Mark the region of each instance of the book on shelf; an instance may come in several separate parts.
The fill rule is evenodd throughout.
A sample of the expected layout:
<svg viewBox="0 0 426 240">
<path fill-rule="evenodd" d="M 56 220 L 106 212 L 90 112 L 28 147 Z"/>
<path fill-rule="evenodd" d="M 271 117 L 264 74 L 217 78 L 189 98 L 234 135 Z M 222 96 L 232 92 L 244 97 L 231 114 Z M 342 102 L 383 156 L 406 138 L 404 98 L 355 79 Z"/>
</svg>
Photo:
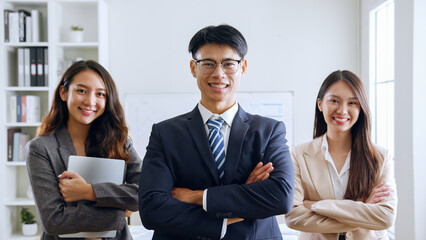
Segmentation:
<svg viewBox="0 0 426 240">
<path fill-rule="evenodd" d="M 27 122 L 27 108 L 26 101 L 26 97 L 25 95 L 23 96 L 19 96 L 20 99 L 21 97 L 21 102 L 20 100 L 21 106 L 20 105 L 21 112 L 21 121 L 19 122 Z"/>
<path fill-rule="evenodd" d="M 41 28 L 42 28 L 41 23 L 42 19 L 41 12 L 37 10 L 33 10 L 29 11 L 22 9 L 15 11 L 5 9 L 4 12 L 4 37 L 5 42 L 10 42 L 14 43 L 21 42 L 40 42 Z"/>
<path fill-rule="evenodd" d="M 36 10 L 31 10 L 32 24 L 32 41 L 35 42 L 40 42 L 41 28 L 41 19 L 42 19 L 40 11 Z"/>
<path fill-rule="evenodd" d="M 14 138 L 14 133 L 19 132 L 21 132 L 21 129 L 19 128 L 9 128 L 7 131 L 8 136 L 7 149 L 8 160 L 6 161 L 13 161 L 13 146 L 14 141 L 13 136 Z"/>
<path fill-rule="evenodd" d="M 30 16 L 30 14 L 28 11 L 21 9 L 18 10 L 19 18 L 19 42 L 26 42 L 26 37 L 27 39 L 26 32 L 26 27 L 27 29 L 26 23 L 26 19 L 24 19 L 28 16 Z"/>
<path fill-rule="evenodd" d="M 18 161 L 22 162 L 26 160 L 25 157 L 25 148 L 28 141 L 29 143 L 30 139 L 30 135 L 25 133 L 21 133 L 19 136 L 19 152 Z"/>
<path fill-rule="evenodd" d="M 24 63 L 25 65 L 24 49 L 22 48 L 18 48 L 18 52 L 17 50 L 18 55 L 17 60 L 18 58 L 18 86 L 21 87 L 25 86 L 24 76 Z"/>
<path fill-rule="evenodd" d="M 21 96 L 16 96 L 16 101 L 17 99 L 16 103 L 17 115 L 16 113 L 17 118 L 17 122 L 22 122 L 22 113 L 21 106 L 22 108 L 21 101 L 22 100 Z"/>
<path fill-rule="evenodd" d="M 26 111 L 27 115 L 26 119 L 28 123 L 35 123 L 40 122 L 41 118 L 40 99 L 40 97 L 39 96 L 27 95 L 26 98 L 26 106 L 27 110 Z"/>
<path fill-rule="evenodd" d="M 25 34 L 26 38 L 26 42 L 32 42 L 32 36 L 33 38 L 32 30 L 33 26 L 32 28 L 32 17 L 30 16 L 26 16 L 25 18 L 26 32 Z"/>
<path fill-rule="evenodd" d="M 15 95 L 11 95 L 13 96 L 10 96 L 9 104 L 7 104 L 8 117 L 9 117 L 8 121 L 13 123 L 16 122 L 17 122 L 17 96 Z"/>
<path fill-rule="evenodd" d="M 13 150 L 12 161 L 15 162 L 20 162 L 25 161 L 25 147 L 26 143 L 30 140 L 30 138 L 29 134 L 20 132 L 16 132 L 14 133 L 13 134 Z"/>
<path fill-rule="evenodd" d="M 7 10 L 4 10 L 4 30 L 5 38 L 5 42 L 9 42 L 10 41 L 9 30 L 9 13 L 10 13 L 13 11 L 5 9 Z"/>
<path fill-rule="evenodd" d="M 19 42 L 19 13 L 17 12 L 11 12 L 7 15 L 9 15 L 9 41 L 12 42 Z"/>
</svg>

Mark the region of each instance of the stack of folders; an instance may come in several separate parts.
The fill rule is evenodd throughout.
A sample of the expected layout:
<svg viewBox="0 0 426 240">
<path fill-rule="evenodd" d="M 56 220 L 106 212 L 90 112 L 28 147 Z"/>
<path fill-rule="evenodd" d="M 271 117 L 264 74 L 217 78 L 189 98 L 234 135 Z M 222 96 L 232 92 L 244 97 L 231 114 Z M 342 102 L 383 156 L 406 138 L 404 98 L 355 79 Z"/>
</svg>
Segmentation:
<svg viewBox="0 0 426 240">
<path fill-rule="evenodd" d="M 4 20 L 5 38 L 5 42 L 9 42 L 13 43 L 20 42 L 40 42 L 41 21 L 42 21 L 41 13 L 37 10 L 28 10 L 20 9 L 16 11 L 8 10 L 4 10 Z"/>
<path fill-rule="evenodd" d="M 25 148 L 26 144 L 30 139 L 30 135 L 26 133 L 21 132 L 21 128 L 10 128 L 6 131 L 8 131 L 8 142 L 7 149 L 8 161 L 19 162 L 25 161 Z"/>
<path fill-rule="evenodd" d="M 26 95 L 20 96 L 14 95 L 10 97 L 10 102 L 8 105 L 8 110 L 9 122 L 13 123 L 17 122 L 28 123 L 36 123 L 40 122 L 41 113 L 40 112 L 40 96 Z"/>
<path fill-rule="evenodd" d="M 18 78 L 17 86 L 20 87 L 47 86 L 48 72 L 48 49 L 45 47 L 31 47 L 27 48 L 18 48 L 17 54 Z"/>
</svg>

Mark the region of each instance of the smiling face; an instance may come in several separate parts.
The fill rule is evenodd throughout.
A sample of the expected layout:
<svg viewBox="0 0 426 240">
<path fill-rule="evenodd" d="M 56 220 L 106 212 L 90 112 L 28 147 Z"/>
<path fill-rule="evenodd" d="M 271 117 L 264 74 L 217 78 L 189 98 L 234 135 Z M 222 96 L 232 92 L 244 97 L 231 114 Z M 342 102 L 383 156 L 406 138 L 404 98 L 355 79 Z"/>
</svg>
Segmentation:
<svg viewBox="0 0 426 240">
<path fill-rule="evenodd" d="M 67 92 L 62 86 L 60 90 L 60 94 L 62 101 L 66 102 L 69 114 L 68 122 L 68 126 L 72 125 L 75 126 L 89 126 L 96 119 L 104 113 L 106 101 L 106 90 L 105 85 L 101 77 L 93 70 L 84 70 L 75 75 L 72 79 Z"/>
<path fill-rule="evenodd" d="M 360 105 L 354 91 L 352 89 L 346 82 L 340 80 L 331 85 L 321 100 L 319 98 L 317 103 L 320 110 L 323 113 L 324 119 L 327 125 L 327 134 L 333 134 L 346 133 L 350 134 L 350 130 L 355 123 L 358 119 L 360 112 Z"/>
<path fill-rule="evenodd" d="M 230 74 L 225 74 L 222 69 L 220 63 L 225 60 L 241 60 L 241 58 L 235 49 L 227 45 L 222 45 L 212 43 L 206 44 L 199 48 L 199 49 L 195 55 L 196 60 L 214 60 L 217 64 L 216 69 L 211 74 L 201 73 L 200 64 L 193 61 L 190 62 L 191 71 L 193 75 L 197 80 L 198 86 L 201 92 L 201 104 L 214 113 L 221 114 L 231 107 L 236 101 L 235 94 L 239 86 L 241 79 L 245 73 L 247 65 L 246 59 L 242 61 L 236 73 Z"/>
</svg>

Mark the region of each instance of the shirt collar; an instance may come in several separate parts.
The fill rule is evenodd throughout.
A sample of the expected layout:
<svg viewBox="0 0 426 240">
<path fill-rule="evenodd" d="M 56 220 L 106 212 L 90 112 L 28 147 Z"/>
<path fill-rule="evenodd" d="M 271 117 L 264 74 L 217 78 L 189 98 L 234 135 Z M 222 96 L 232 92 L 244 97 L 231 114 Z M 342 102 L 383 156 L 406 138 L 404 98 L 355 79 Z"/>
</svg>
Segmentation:
<svg viewBox="0 0 426 240">
<path fill-rule="evenodd" d="M 213 116 L 215 117 L 213 118 L 221 117 L 227 125 L 231 127 L 232 125 L 233 120 L 238 110 L 238 104 L 236 101 L 233 106 L 223 113 L 219 115 L 220 114 L 214 114 L 202 105 L 200 101 L 198 104 L 198 108 L 202 117 L 204 125 L 205 124 L 206 124 L 209 119 Z"/>
<path fill-rule="evenodd" d="M 325 133 L 323 136 L 321 149 L 325 157 L 326 162 L 327 161 L 334 166 L 335 166 L 332 158 L 329 152 L 329 150 L 327 138 Z M 342 168 L 340 172 L 340 176 L 341 175 L 347 171 L 350 167 L 350 163 L 351 157 L 350 159 L 351 153 L 351 151 L 350 151 L 347 156 L 343 167 Z"/>
<path fill-rule="evenodd" d="M 322 142 L 321 149 L 324 155 L 327 153 L 328 153 L 328 143 L 327 138 L 325 133 L 322 137 Z"/>
</svg>

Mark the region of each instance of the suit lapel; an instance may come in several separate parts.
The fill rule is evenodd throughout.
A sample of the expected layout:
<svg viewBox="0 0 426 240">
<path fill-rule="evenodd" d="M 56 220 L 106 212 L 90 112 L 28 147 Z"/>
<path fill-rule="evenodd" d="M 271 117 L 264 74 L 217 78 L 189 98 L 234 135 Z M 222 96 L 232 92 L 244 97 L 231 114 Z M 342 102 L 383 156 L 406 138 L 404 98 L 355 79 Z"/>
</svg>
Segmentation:
<svg viewBox="0 0 426 240">
<path fill-rule="evenodd" d="M 240 159 L 243 143 L 244 138 L 250 126 L 246 122 L 248 119 L 246 112 L 239 106 L 238 112 L 235 116 L 233 121 L 229 138 L 226 157 L 225 159 L 224 176 L 223 180 L 224 184 L 231 184 Z"/>
<path fill-rule="evenodd" d="M 321 150 L 322 138 L 323 137 L 319 137 L 314 140 L 311 145 L 309 149 L 304 153 L 304 158 L 306 162 L 307 168 L 311 177 L 312 182 L 316 189 L 318 194 L 321 199 L 335 199 L 333 188 L 329 172 L 327 160 L 326 162 L 324 155 Z"/>
<path fill-rule="evenodd" d="M 207 136 L 203 121 L 200 113 L 197 106 L 196 106 L 192 112 L 190 112 L 186 122 L 187 129 L 190 134 L 197 149 L 201 156 L 202 161 L 207 165 L 210 173 L 215 180 L 216 184 L 220 186 L 220 181 L 218 171 L 213 158 L 210 146 L 208 142 Z"/>
<path fill-rule="evenodd" d="M 58 150 L 59 154 L 64 165 L 64 168 L 67 169 L 69 157 L 71 155 L 77 155 L 71 138 L 65 126 L 62 126 L 55 134 L 59 145 Z"/>
</svg>

